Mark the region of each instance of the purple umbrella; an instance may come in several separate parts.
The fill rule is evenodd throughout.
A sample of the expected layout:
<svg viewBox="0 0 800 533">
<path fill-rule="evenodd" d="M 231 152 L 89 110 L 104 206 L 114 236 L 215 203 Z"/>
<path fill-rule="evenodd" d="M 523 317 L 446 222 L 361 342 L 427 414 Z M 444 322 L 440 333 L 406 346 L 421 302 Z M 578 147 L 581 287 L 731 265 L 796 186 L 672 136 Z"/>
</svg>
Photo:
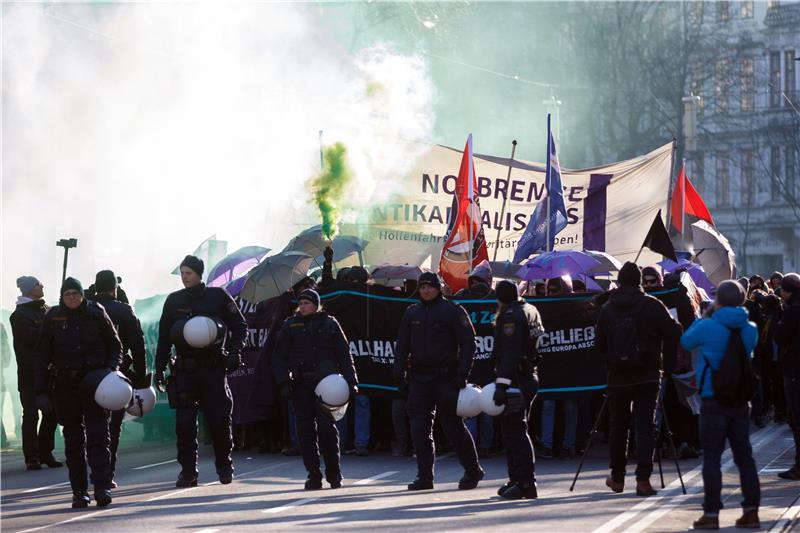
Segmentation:
<svg viewBox="0 0 800 533">
<path fill-rule="evenodd" d="M 701 266 L 684 259 L 681 260 L 677 263 L 668 259 L 656 263 L 663 268 L 667 272 L 673 272 L 680 269 L 685 270 L 690 276 L 696 285 L 706 291 L 709 295 L 714 294 L 716 287 L 710 280 Z"/>
<path fill-rule="evenodd" d="M 234 298 L 238 296 L 245 284 L 247 280 L 247 275 L 243 275 L 227 283 L 224 287 L 227 292 Z"/>
<path fill-rule="evenodd" d="M 270 250 L 267 248 L 256 246 L 248 246 L 239 249 L 220 260 L 213 268 L 208 276 L 207 286 L 214 287 L 221 287 L 246 273 L 262 259 Z"/>
<path fill-rule="evenodd" d="M 522 267 L 518 273 L 523 279 L 530 280 L 555 278 L 567 274 L 574 277 L 597 268 L 601 263 L 584 252 L 571 250 L 555 251 L 543 253 L 531 260 Z"/>
</svg>

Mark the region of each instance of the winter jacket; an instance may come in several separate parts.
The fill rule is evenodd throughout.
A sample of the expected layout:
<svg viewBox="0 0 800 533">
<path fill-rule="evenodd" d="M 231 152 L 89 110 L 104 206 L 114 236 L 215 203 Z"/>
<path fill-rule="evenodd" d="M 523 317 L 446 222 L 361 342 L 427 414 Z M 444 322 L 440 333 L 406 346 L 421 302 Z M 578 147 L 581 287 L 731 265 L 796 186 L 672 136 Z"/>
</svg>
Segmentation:
<svg viewBox="0 0 800 533">
<path fill-rule="evenodd" d="M 791 297 L 779 323 L 775 329 L 774 335 L 774 339 L 780 348 L 780 359 L 782 366 L 784 375 L 791 377 L 800 377 L 800 294 L 796 294 Z"/>
<path fill-rule="evenodd" d="M 703 374 L 708 362 L 713 370 L 719 369 L 720 363 L 726 351 L 731 329 L 741 329 L 742 340 L 746 350 L 751 356 L 758 339 L 758 330 L 754 323 L 748 320 L 748 311 L 743 307 L 722 307 L 714 312 L 710 318 L 704 318 L 695 322 L 681 337 L 681 345 L 689 351 L 700 347 L 700 357 L 698 357 L 695 372 L 697 384 L 699 388 L 703 379 Z M 700 391 L 701 397 L 714 397 L 713 391 L 711 371 L 707 371 Z"/>
<path fill-rule="evenodd" d="M 143 377 L 146 373 L 146 358 L 144 338 L 140 323 L 131 306 L 115 299 L 110 294 L 98 294 L 92 299 L 104 307 L 116 329 L 122 345 L 123 361 L 121 371 L 127 375 L 132 370 L 137 377 Z"/>
<path fill-rule="evenodd" d="M 21 392 L 24 388 L 33 387 L 34 375 L 34 352 L 43 320 L 49 308 L 42 299 L 32 300 L 25 297 L 20 297 L 15 310 L 9 317 L 12 332 L 14 349 L 17 363 L 18 388 Z"/>
</svg>

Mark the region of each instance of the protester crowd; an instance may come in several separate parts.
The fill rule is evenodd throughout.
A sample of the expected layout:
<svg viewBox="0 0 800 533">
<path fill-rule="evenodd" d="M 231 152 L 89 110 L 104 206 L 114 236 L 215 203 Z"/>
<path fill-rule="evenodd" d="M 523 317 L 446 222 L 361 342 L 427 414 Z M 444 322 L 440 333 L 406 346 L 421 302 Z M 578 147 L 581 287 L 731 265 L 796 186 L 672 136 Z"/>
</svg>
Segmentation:
<svg viewBox="0 0 800 533">
<path fill-rule="evenodd" d="M 91 300 L 79 281 L 68 277 L 61 288 L 59 306 L 47 308 L 41 283 L 32 275 L 18 278 L 20 294 L 11 324 L 23 414 L 23 452 L 28 470 L 62 466 L 53 454 L 56 423 L 63 426 L 74 508 L 88 506 L 90 482 L 98 505 L 110 504 L 121 413 L 104 410 L 78 393 L 85 373 L 99 367 L 121 371 L 133 382 L 150 370 L 157 386 L 169 392 L 171 407 L 175 408 L 178 457 L 181 467 L 177 487 L 197 484 L 197 413 L 202 411 L 221 483 L 231 483 L 234 469 L 231 451 L 256 447 L 260 452 L 302 456 L 308 475 L 306 490 L 321 489 L 323 475 L 334 489 L 342 485 L 339 452 L 361 456 L 384 452 L 417 457 L 418 473 L 408 490 L 434 488 L 434 453 L 454 448 L 465 471 L 458 488 L 473 489 L 484 476 L 479 460 L 504 453 L 509 461 L 509 480 L 497 493 L 506 499 L 536 498 L 535 459 L 571 459 L 582 454 L 596 418 L 609 443 L 610 472 L 605 485 L 614 492 L 624 492 L 627 460 L 636 457 L 636 494 L 645 497 L 657 494 L 650 481 L 654 457 L 703 458 L 704 514 L 694 525 L 698 529 L 718 528 L 721 484 L 720 459 L 727 438 L 741 476 L 743 513 L 736 526 L 757 527 L 761 491 L 749 439 L 749 426 L 789 423 L 795 440 L 795 466 L 777 475 L 784 480 L 800 481 L 800 275 L 775 272 L 767 279 L 757 276 L 720 283 L 712 302 L 688 291 L 679 271 L 663 276 L 659 268 L 626 263 L 606 291 L 587 293 L 585 281 L 567 276 L 520 284 L 492 278 L 491 269 L 478 267 L 469 278 L 467 288 L 455 294 L 430 271 L 398 288 L 402 295 L 415 298 L 400 324 L 393 372 L 398 392 L 389 398 L 362 394 L 346 338 L 335 317 L 325 313 L 319 293 L 335 283 L 374 284 L 367 269 L 355 267 L 332 272 L 328 253 L 320 282 L 305 277 L 287 293 L 285 312 L 275 317 L 258 364 L 272 382 L 271 414 L 263 421 L 236 426 L 231 419 L 232 400 L 225 375 L 240 368 L 246 325 L 236 302 L 225 291 L 202 284 L 203 262 L 188 255 L 180 266 L 184 289 L 171 294 L 164 307 L 154 368 L 145 368 L 142 330 L 129 305 L 119 301 L 117 278 L 109 271 L 98 272 Z M 568 294 L 584 294 L 600 307 L 596 340 L 596 351 L 607 360 L 607 390 L 596 394 L 543 400 L 537 397 L 537 339 L 543 332 L 535 300 Z M 496 301 L 494 356 L 496 373 L 476 384 L 492 391 L 492 401 L 505 412 L 494 417 L 485 413 L 464 420 L 449 405 L 473 379 L 474 329 L 458 299 Z M 736 352 L 751 358 L 756 377 L 752 395 L 742 402 L 721 397 L 725 364 Z M 194 315 L 216 316 L 227 332 L 225 340 L 203 348 L 188 346 L 174 330 Z M 343 374 L 350 405 L 344 417 L 317 401 L 316 385 L 330 373 Z M 695 387 L 698 398 L 684 392 Z"/>
</svg>

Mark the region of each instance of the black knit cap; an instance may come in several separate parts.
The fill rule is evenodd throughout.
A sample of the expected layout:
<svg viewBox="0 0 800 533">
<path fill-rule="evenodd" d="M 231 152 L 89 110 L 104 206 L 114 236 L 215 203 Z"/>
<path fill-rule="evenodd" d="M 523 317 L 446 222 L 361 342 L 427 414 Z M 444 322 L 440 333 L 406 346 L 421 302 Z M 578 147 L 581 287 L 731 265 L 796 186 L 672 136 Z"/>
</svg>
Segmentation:
<svg viewBox="0 0 800 533">
<path fill-rule="evenodd" d="M 98 293 L 102 293 L 111 291 L 117 287 L 117 280 L 113 271 L 109 270 L 104 270 L 97 273 L 95 279 L 95 288 Z"/>
<path fill-rule="evenodd" d="M 419 276 L 418 281 L 418 287 L 426 284 L 441 291 L 441 283 L 437 274 L 433 272 L 424 272 Z"/>
<path fill-rule="evenodd" d="M 641 286 L 641 272 L 636 264 L 631 262 L 626 262 L 619 271 L 618 277 L 618 281 L 621 286 Z"/>
<path fill-rule="evenodd" d="M 502 280 L 497 283 L 495 288 L 497 301 L 505 304 L 509 304 L 517 301 L 519 298 L 518 288 L 516 284 L 508 280 Z"/>
<path fill-rule="evenodd" d="M 84 293 L 82 285 L 80 281 L 72 277 L 68 277 L 63 281 L 60 291 L 60 295 L 62 295 L 66 292 L 70 290 L 77 290 L 83 297 Z"/>
<path fill-rule="evenodd" d="M 320 305 L 320 297 L 316 290 L 310 289 L 304 289 L 298 296 L 298 301 L 305 300 L 309 301 L 315 305 L 318 309 Z"/>
<path fill-rule="evenodd" d="M 781 280 L 781 290 L 794 294 L 796 293 L 800 293 L 800 276 L 795 273 L 787 273 Z"/>
<path fill-rule="evenodd" d="M 204 269 L 204 265 L 203 261 L 195 256 L 191 255 L 187 255 L 183 260 L 180 265 L 180 267 L 187 267 L 189 268 L 200 276 L 202 276 Z"/>
</svg>

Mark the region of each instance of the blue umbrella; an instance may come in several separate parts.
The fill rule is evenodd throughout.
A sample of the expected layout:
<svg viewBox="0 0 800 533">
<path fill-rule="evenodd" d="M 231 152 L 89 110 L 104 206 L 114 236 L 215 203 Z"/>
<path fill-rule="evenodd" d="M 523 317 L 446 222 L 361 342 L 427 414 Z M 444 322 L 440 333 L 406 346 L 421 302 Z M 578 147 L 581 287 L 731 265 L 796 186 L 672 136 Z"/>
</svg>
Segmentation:
<svg viewBox="0 0 800 533">
<path fill-rule="evenodd" d="M 220 260 L 213 268 L 209 274 L 207 285 L 211 287 L 221 287 L 230 282 L 243 275 L 259 262 L 270 250 L 266 248 L 258 246 L 248 246 L 239 249 Z"/>
<path fill-rule="evenodd" d="M 571 250 L 555 251 L 543 253 L 532 259 L 522 267 L 518 273 L 523 279 L 530 280 L 555 278 L 566 274 L 574 277 L 591 271 L 602 265 L 600 262 L 584 252 Z"/>
<path fill-rule="evenodd" d="M 685 270 L 689 275 L 697 286 L 705 290 L 709 295 L 714 294 L 716 287 L 706 274 L 702 266 L 682 258 L 678 263 L 668 259 L 656 263 L 663 268 L 667 272 L 673 272 L 680 269 Z"/>
</svg>

